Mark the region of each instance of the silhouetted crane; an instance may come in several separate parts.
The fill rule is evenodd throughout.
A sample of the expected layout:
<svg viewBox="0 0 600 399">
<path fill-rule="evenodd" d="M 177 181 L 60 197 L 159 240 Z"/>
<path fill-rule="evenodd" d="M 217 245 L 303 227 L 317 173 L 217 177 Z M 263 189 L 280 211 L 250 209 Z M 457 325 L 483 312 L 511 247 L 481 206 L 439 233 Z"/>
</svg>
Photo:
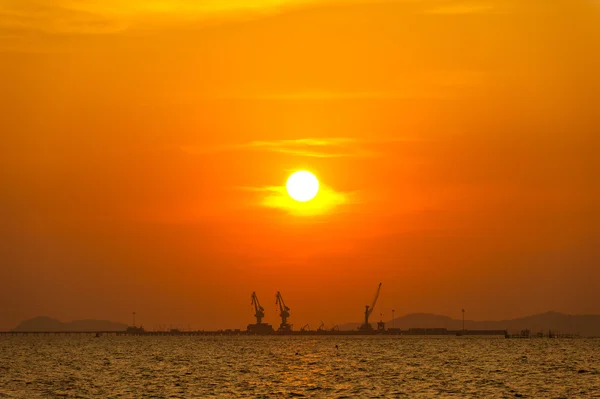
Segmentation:
<svg viewBox="0 0 600 399">
<path fill-rule="evenodd" d="M 290 309 L 286 305 L 282 296 L 280 292 L 278 291 L 276 295 L 276 304 L 279 305 L 280 315 L 282 321 L 280 325 L 279 331 L 291 331 L 291 325 L 287 323 L 287 319 L 290 315 L 289 311 Z"/>
<path fill-rule="evenodd" d="M 254 307 L 255 311 L 256 324 L 249 324 L 247 328 L 247 332 L 251 334 L 269 334 L 273 333 L 273 328 L 270 324 L 262 323 L 263 317 L 265 316 L 264 309 L 261 305 L 255 292 L 253 292 L 251 298 L 251 303 Z"/>
<path fill-rule="evenodd" d="M 252 302 L 251 302 L 255 309 L 255 316 L 257 323 L 257 324 L 261 324 L 264 316 L 264 308 L 261 306 L 257 296 L 255 292 L 253 292 L 252 295 Z"/>
<path fill-rule="evenodd" d="M 301 329 L 302 332 L 309 331 L 310 331 L 310 327 L 309 324 L 305 324 L 307 325 L 304 325 Z"/>
<path fill-rule="evenodd" d="M 317 329 L 318 333 L 319 332 L 325 331 L 324 323 L 322 320 L 321 323 L 319 327 Z"/>
<path fill-rule="evenodd" d="M 364 331 L 372 331 L 373 329 L 369 322 L 369 318 L 374 309 L 375 306 L 379 295 L 382 284 L 383 283 L 380 283 L 376 292 L 375 297 L 373 301 L 371 306 L 367 305 L 365 307 L 365 319 L 364 324 L 359 327 L 359 330 Z"/>
</svg>

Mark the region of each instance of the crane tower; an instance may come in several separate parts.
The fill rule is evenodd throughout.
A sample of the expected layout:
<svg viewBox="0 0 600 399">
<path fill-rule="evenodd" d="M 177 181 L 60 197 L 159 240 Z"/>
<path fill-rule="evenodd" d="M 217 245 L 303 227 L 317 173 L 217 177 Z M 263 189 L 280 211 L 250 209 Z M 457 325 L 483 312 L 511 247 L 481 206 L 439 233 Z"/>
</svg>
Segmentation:
<svg viewBox="0 0 600 399">
<path fill-rule="evenodd" d="M 252 303 L 255 309 L 255 313 L 254 317 L 256 318 L 256 324 L 261 324 L 264 316 L 264 308 L 261 306 L 257 296 L 255 292 L 253 292 L 251 297 Z"/>
<path fill-rule="evenodd" d="M 254 307 L 255 312 L 254 316 L 256 319 L 256 324 L 250 324 L 246 327 L 249 333 L 260 334 L 265 334 L 272 333 L 273 329 L 270 324 L 262 323 L 264 316 L 264 308 L 260 304 L 258 297 L 254 291 L 251 297 L 251 303 Z"/>
<path fill-rule="evenodd" d="M 280 315 L 282 321 L 278 330 L 278 331 L 283 332 L 290 332 L 293 326 L 287 323 L 287 319 L 290 315 L 289 310 L 291 308 L 287 307 L 282 296 L 279 290 L 276 295 L 276 304 L 279 305 Z"/>
<path fill-rule="evenodd" d="M 371 305 L 372 306 L 366 305 L 365 307 L 364 322 L 359 328 L 360 331 L 373 331 L 373 328 L 369 322 L 369 318 L 374 309 L 375 306 L 378 299 L 382 283 L 380 283 L 378 287 L 376 292 L 375 297 Z"/>
</svg>

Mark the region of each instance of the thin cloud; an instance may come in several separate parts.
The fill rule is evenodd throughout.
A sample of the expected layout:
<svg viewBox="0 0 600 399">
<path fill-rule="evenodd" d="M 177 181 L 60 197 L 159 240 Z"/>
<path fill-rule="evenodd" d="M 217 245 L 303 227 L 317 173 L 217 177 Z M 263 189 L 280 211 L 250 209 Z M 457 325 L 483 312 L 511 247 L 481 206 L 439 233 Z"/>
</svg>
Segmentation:
<svg viewBox="0 0 600 399">
<path fill-rule="evenodd" d="M 243 144 L 238 144 L 208 148 L 200 148 L 192 146 L 181 146 L 180 149 L 186 153 L 195 154 L 201 154 L 232 151 L 257 151 L 279 153 L 302 157 L 325 158 L 356 157 L 366 157 L 378 155 L 375 152 L 369 151 L 361 147 L 360 145 L 366 143 L 353 138 L 307 138 L 303 139 L 262 141 L 255 141 Z"/>
<path fill-rule="evenodd" d="M 357 140 L 350 138 L 331 138 L 319 139 L 309 138 L 307 139 L 267 141 L 255 141 L 247 144 L 246 148 L 293 155 L 305 157 L 328 158 L 348 157 L 357 156 L 365 156 L 372 155 L 365 151 L 356 147 Z"/>
<path fill-rule="evenodd" d="M 355 193 L 348 193 L 336 191 L 330 187 L 325 186 L 321 186 L 318 194 L 313 200 L 303 203 L 298 202 L 294 200 L 288 195 L 284 186 L 271 186 L 258 189 L 267 193 L 260 203 L 262 207 L 281 210 L 294 215 L 303 216 L 314 216 L 331 213 L 339 207 L 357 202 Z"/>
<path fill-rule="evenodd" d="M 358 191 L 346 192 L 337 191 L 321 182 L 319 193 L 313 200 L 303 203 L 293 200 L 288 194 L 285 186 L 264 186 L 260 187 L 244 186 L 233 187 L 232 189 L 259 194 L 260 199 L 257 205 L 261 207 L 280 210 L 293 215 L 302 216 L 315 216 L 332 213 L 344 206 L 360 203 Z"/>
<path fill-rule="evenodd" d="M 288 6 L 296 6 L 313 3 L 313 0 L 207 0 L 196 1 L 190 0 L 174 0 L 170 1 L 154 0 L 136 0 L 132 1 L 112 0 L 50 0 L 46 1 L 24 0 L 9 0 L 0 4 L 0 30 L 17 29 L 26 32 L 42 32 L 52 34 L 109 34 L 123 31 L 131 27 L 158 24 L 170 25 L 198 21 L 205 21 L 215 18 L 232 17 L 241 13 L 262 15 L 279 11 Z"/>
<path fill-rule="evenodd" d="M 453 4 L 449 4 L 437 7 L 426 9 L 423 13 L 432 14 L 447 14 L 451 15 L 458 14 L 477 14 L 497 12 L 501 11 L 495 5 L 491 4 L 485 4 L 463 3 L 463 4 L 457 2 Z"/>
<path fill-rule="evenodd" d="M 254 141 L 248 145 L 258 147 L 263 146 L 267 147 L 278 146 L 284 144 L 306 145 L 313 146 L 328 146 L 334 144 L 340 145 L 350 143 L 355 143 L 357 140 L 353 138 L 307 138 L 303 139 L 284 140 L 272 141 Z"/>
<path fill-rule="evenodd" d="M 225 99 L 243 99 L 266 100 L 343 100 L 366 99 L 411 99 L 415 97 L 414 93 L 408 92 L 402 93 L 400 92 L 386 91 L 315 91 L 298 90 L 298 91 L 267 93 L 247 93 L 229 94 L 220 96 Z M 422 93 L 418 96 L 428 97 L 427 98 L 440 96 L 440 94 L 435 92 L 430 93 Z"/>
<path fill-rule="evenodd" d="M 382 155 L 382 146 L 386 146 L 401 143 L 429 141 L 427 138 L 408 137 L 393 137 L 369 140 L 345 137 L 331 138 L 312 138 L 263 141 L 256 141 L 240 144 L 232 144 L 216 146 L 203 146 L 185 145 L 178 147 L 181 151 L 193 155 L 204 155 L 224 152 L 249 151 L 279 153 L 302 157 L 325 158 L 358 157 L 376 157 Z"/>
<path fill-rule="evenodd" d="M 46 4 L 25 0 L 17 2 L 9 2 L 0 7 L 0 30 L 13 32 L 13 34 L 28 32 L 40 32 L 52 34 L 107 34 L 119 32 L 127 29 L 128 25 L 126 20 L 116 13 L 104 12 L 98 12 L 82 7 L 77 7 L 77 3 L 69 3 L 61 1 L 51 2 Z"/>
<path fill-rule="evenodd" d="M 290 101 L 303 101 L 301 100 L 314 101 L 359 100 L 403 100 L 426 99 L 438 99 L 447 97 L 447 93 L 438 89 L 440 87 L 429 87 L 425 88 L 421 86 L 419 87 L 405 87 L 399 90 L 365 91 L 337 90 L 295 90 L 284 92 L 274 92 L 246 91 L 226 93 L 216 95 L 217 98 L 225 100 L 267 100 Z"/>
</svg>

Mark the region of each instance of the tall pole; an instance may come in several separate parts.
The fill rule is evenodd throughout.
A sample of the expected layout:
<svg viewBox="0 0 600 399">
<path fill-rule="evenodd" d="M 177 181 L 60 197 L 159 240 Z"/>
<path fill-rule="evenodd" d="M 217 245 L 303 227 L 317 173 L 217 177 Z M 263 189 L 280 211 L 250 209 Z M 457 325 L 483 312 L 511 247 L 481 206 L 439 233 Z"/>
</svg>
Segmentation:
<svg viewBox="0 0 600 399">
<path fill-rule="evenodd" d="M 463 307 L 462 312 L 462 329 L 464 333 L 465 330 L 465 310 Z"/>
<path fill-rule="evenodd" d="M 395 328 L 395 311 L 393 308 L 392 312 L 393 316 L 392 321 L 392 328 Z"/>
<path fill-rule="evenodd" d="M 135 318 L 136 312 L 134 312 L 132 313 L 133 319 L 133 327 L 137 326 L 135 324 Z"/>
</svg>

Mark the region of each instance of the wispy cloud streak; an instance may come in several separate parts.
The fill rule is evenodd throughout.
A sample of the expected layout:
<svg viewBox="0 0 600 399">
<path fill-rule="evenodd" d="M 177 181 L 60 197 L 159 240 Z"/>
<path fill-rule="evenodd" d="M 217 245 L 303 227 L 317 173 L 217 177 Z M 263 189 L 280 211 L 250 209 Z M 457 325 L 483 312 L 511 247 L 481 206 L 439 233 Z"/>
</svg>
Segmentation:
<svg viewBox="0 0 600 399">
<path fill-rule="evenodd" d="M 493 13 L 500 12 L 500 8 L 496 4 L 488 3 L 471 3 L 453 2 L 451 3 L 437 6 L 430 8 L 424 10 L 424 13 L 429 14 L 478 14 Z"/>
<path fill-rule="evenodd" d="M 119 32 L 133 26 L 159 23 L 174 24 L 205 20 L 217 17 L 233 16 L 242 13 L 256 13 L 260 14 L 276 12 L 284 7 L 316 2 L 312 0 L 175 0 L 170 1 L 154 0 L 135 0 L 131 1 L 115 0 L 9 0 L 0 2 L 0 30 L 9 29 L 43 32 L 53 34 L 75 33 L 84 34 L 103 34 Z"/>
<path fill-rule="evenodd" d="M 255 14 L 259 16 L 284 10 L 291 7 L 338 3 L 336 0 L 176 0 L 169 1 L 155 0 L 135 0 L 131 1 L 115 0 L 7 0 L 0 3 L 0 29 L 18 29 L 51 33 L 89 33 L 98 34 L 115 33 L 140 24 L 155 23 L 185 23 L 229 16 Z M 409 1 L 405 0 L 396 0 L 395 2 L 408 4 L 427 13 L 442 13 L 446 14 L 488 12 L 495 8 L 495 3 L 478 4 L 473 2 L 428 0 Z M 294 98 L 305 96 L 323 98 L 337 98 L 338 93 L 318 92 L 292 94 Z M 380 93 L 347 93 L 346 96 L 359 98 L 388 95 Z M 348 3 L 372 3 L 372 0 L 355 0 Z"/>
<path fill-rule="evenodd" d="M 237 189 L 247 191 L 263 194 L 259 204 L 261 207 L 274 209 L 298 216 L 316 216 L 324 214 L 329 214 L 343 206 L 358 203 L 357 192 L 339 192 L 328 186 L 321 185 L 318 195 L 312 200 L 308 202 L 302 203 L 295 201 L 288 195 L 284 186 L 250 187 L 237 187 Z"/>
<path fill-rule="evenodd" d="M 208 148 L 189 146 L 180 146 L 182 151 L 192 154 L 203 154 L 216 152 L 237 151 L 258 151 L 279 153 L 303 157 L 326 158 L 355 157 L 363 157 L 376 156 L 376 152 L 368 151 L 360 146 L 365 142 L 352 138 L 306 138 L 304 139 L 281 140 L 265 141 L 257 141 L 241 144 Z"/>
</svg>

